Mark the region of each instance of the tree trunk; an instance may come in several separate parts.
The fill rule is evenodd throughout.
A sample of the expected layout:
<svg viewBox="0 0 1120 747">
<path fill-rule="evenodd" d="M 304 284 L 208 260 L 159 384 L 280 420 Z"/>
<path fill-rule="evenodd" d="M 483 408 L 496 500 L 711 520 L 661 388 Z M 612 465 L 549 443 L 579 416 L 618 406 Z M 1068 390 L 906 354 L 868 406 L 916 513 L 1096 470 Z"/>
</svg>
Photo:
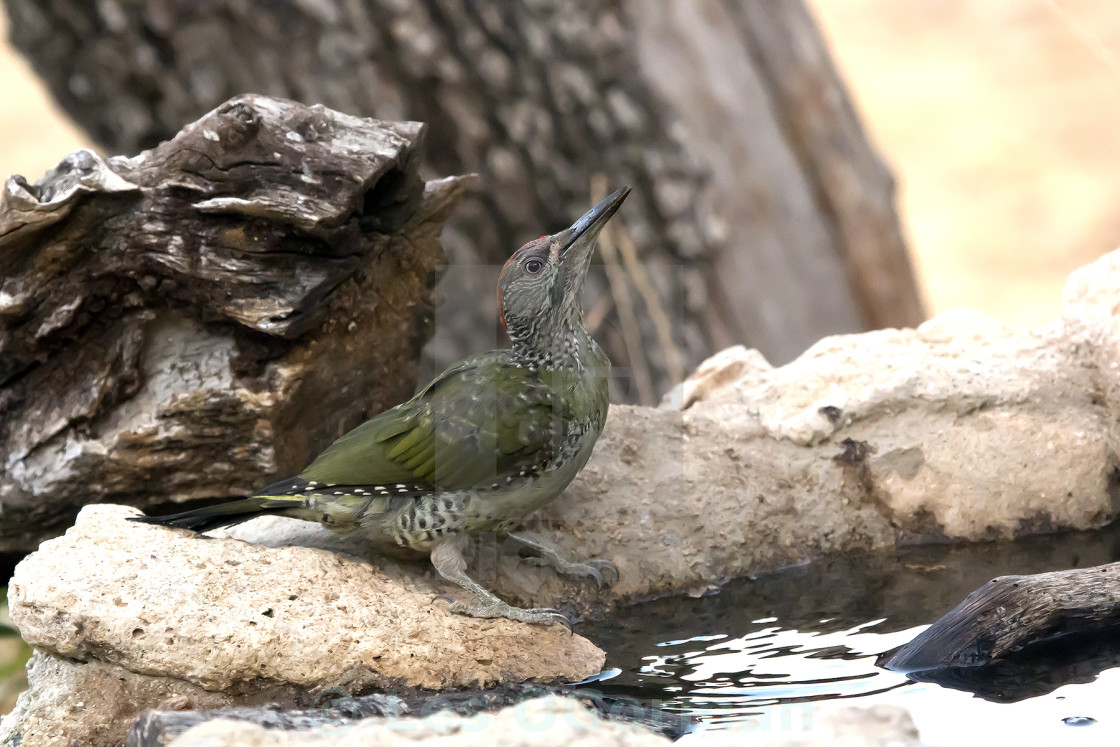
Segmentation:
<svg viewBox="0 0 1120 747">
<path fill-rule="evenodd" d="M 592 277 L 590 315 L 617 368 L 615 399 L 652 403 L 701 360 L 733 342 L 757 347 L 774 363 L 783 363 L 826 334 L 921 322 L 921 304 L 894 208 L 892 178 L 869 145 L 803 0 L 650 3 L 639 0 L 495 3 L 316 0 L 157 2 L 7 0 L 13 44 L 25 52 L 68 112 L 111 152 L 151 146 L 228 96 L 247 91 L 286 96 L 356 114 L 428 122 L 427 166 L 437 174 L 479 172 L 482 185 L 455 215 L 446 239 L 452 259 L 431 352 L 436 367 L 495 343 L 494 270 L 521 242 L 564 226 L 590 204 L 591 192 L 631 183 L 636 188 L 603 255 L 609 272 Z"/>
<path fill-rule="evenodd" d="M 431 276 L 443 257 L 437 234 L 462 191 L 457 180 L 424 183 L 417 174 L 422 125 L 382 123 L 270 98 L 248 96 L 227 102 L 161 145 L 134 158 L 103 159 L 87 150 L 73 153 L 32 186 L 18 176 L 7 179 L 0 210 L 0 551 L 28 550 L 70 525 L 81 505 L 109 500 L 143 506 L 169 500 L 248 494 L 273 476 L 300 471 L 325 445 L 368 415 L 408 398 L 416 383 L 416 353 L 431 331 Z"/>
</svg>

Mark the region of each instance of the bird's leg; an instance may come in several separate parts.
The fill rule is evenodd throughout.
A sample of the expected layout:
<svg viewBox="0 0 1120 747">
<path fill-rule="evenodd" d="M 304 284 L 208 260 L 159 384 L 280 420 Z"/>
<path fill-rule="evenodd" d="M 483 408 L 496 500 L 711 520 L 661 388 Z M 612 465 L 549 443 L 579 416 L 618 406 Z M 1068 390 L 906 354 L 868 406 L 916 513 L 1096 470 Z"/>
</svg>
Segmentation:
<svg viewBox="0 0 1120 747">
<path fill-rule="evenodd" d="M 434 546 L 430 556 L 434 567 L 441 576 L 469 591 L 475 596 L 471 604 L 453 600 L 450 606 L 452 612 L 483 618 L 503 617 L 515 621 L 538 624 L 561 624 L 571 630 L 571 623 L 565 616 L 550 608 L 523 608 L 513 607 L 485 589 L 466 574 L 466 561 L 462 553 L 468 537 L 464 535 L 451 538 Z"/>
<path fill-rule="evenodd" d="M 585 562 L 575 562 L 565 559 L 554 549 L 522 535 L 512 533 L 505 536 L 519 545 L 519 551 L 524 557 L 524 551 L 531 553 L 525 560 L 533 564 L 550 566 L 559 574 L 570 578 L 594 580 L 599 587 L 610 586 L 620 578 L 617 566 L 612 561 L 596 558 L 590 559 Z"/>
</svg>

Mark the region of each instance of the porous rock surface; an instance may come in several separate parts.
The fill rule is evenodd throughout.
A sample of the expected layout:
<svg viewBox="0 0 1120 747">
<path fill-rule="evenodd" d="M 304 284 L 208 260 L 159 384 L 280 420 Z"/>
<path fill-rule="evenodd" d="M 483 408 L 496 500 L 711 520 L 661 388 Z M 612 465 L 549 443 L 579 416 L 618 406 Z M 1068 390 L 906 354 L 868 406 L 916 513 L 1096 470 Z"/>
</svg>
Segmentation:
<svg viewBox="0 0 1120 747">
<path fill-rule="evenodd" d="M 575 681 L 601 670 L 605 656 L 594 645 L 558 626 L 548 628 L 498 620 L 482 620 L 449 614 L 445 605 L 431 603 L 435 592 L 420 574 L 386 561 L 381 569 L 328 551 L 298 547 L 268 548 L 230 539 L 217 539 L 126 521 L 137 509 L 103 504 L 83 509 L 75 526 L 61 537 L 49 541 L 18 565 L 8 589 L 13 618 L 25 640 L 49 655 L 40 659 L 70 674 L 53 684 L 34 674 L 29 700 L 46 706 L 83 696 L 41 695 L 53 689 L 73 692 L 74 675 L 55 656 L 109 667 L 127 679 L 145 675 L 115 710 L 129 712 L 114 725 L 121 740 L 133 717 L 184 687 L 206 707 L 260 702 L 262 693 L 285 700 L 333 686 L 352 692 L 404 687 L 431 689 L 486 687 L 500 681 Z M 51 716 L 25 701 L 0 729 L 0 738 L 19 732 L 27 746 L 26 723 L 62 716 L 53 706 Z M 93 735 L 73 734 L 83 744 Z"/>
<path fill-rule="evenodd" d="M 144 674 L 175 676 L 211 690 L 231 690 L 259 680 L 302 687 L 345 686 L 353 690 L 399 686 L 432 689 L 489 685 L 501 680 L 578 680 L 600 670 L 604 655 L 590 643 L 560 627 L 531 626 L 504 620 L 481 620 L 448 613 L 445 605 L 432 604 L 433 589 L 421 579 L 393 578 L 368 564 L 325 551 L 298 547 L 268 548 L 234 540 L 202 538 L 192 533 L 125 521 L 136 509 L 105 505 L 84 508 L 75 526 L 20 563 L 8 587 L 12 617 L 27 642 L 61 656 L 83 660 L 97 658 Z"/>
<path fill-rule="evenodd" d="M 495 744 L 530 747 L 654 747 L 672 744 L 667 738 L 637 726 L 604 720 L 576 700 L 550 696 L 529 701 L 494 712 L 465 717 L 446 711 L 424 718 L 369 719 L 346 725 L 318 727 L 307 731 L 281 732 L 239 721 L 214 720 L 192 728 L 170 742 L 170 747 L 342 747 L 375 744 L 390 747 L 431 743 L 444 747 L 466 747 Z M 812 704 L 802 719 L 791 719 L 789 723 L 749 724 L 744 728 L 693 731 L 679 740 L 680 747 L 729 747 L 747 744 L 771 747 L 807 747 L 814 744 L 835 747 L 921 747 L 920 735 L 908 711 L 898 706 L 879 705 L 868 708 L 834 706 L 826 702 Z"/>
<path fill-rule="evenodd" d="M 921 747 L 923 743 L 909 711 L 899 706 L 880 704 L 868 707 L 838 706 L 839 701 L 825 701 L 799 704 L 806 711 L 772 718 L 770 713 L 764 718 L 744 719 L 744 723 L 723 729 L 695 731 L 686 735 L 676 742 L 679 747 L 737 747 L 744 745 L 759 747 Z"/>
<path fill-rule="evenodd" d="M 122 745 L 129 725 L 137 716 L 137 703 L 168 709 L 196 709 L 219 708 L 232 704 L 232 698 L 226 694 L 207 691 L 196 685 L 175 678 L 141 675 L 95 659 L 88 661 L 65 660 L 37 651 L 27 664 L 29 689 L 20 695 L 15 709 L 0 721 L 0 745 L 11 747 L 35 745 L 47 747 L 69 747 L 73 745 Z M 275 690 L 262 690 L 256 702 L 283 701 L 283 694 Z"/>
<path fill-rule="evenodd" d="M 612 558 L 621 568 L 621 580 L 604 599 L 660 594 L 802 562 L 824 552 L 874 548 L 927 541 L 981 541 L 1061 530 L 1100 527 L 1118 516 L 1120 504 L 1120 250 L 1071 275 L 1065 290 L 1063 319 L 1036 330 L 1020 330 L 964 309 L 943 314 L 916 328 L 826 338 L 789 365 L 772 369 L 756 352 L 734 347 L 708 360 L 657 409 L 614 407 L 591 462 L 564 497 L 537 514 L 531 528 L 555 545 Z M 554 599 L 565 590 L 542 573 L 531 591 Z M 500 591 L 525 595 L 512 574 L 502 574 Z"/>
<path fill-rule="evenodd" d="M 478 714 L 468 718 L 446 711 L 421 719 L 368 719 L 347 725 L 322 727 L 311 731 L 279 732 L 243 722 L 216 720 L 194 727 L 172 741 L 170 747 L 343 747 L 357 747 L 374 744 L 386 747 L 401 747 L 418 744 L 437 744 L 441 747 L 470 747 L 475 745 L 521 747 L 660 747 L 672 744 L 668 739 L 637 726 L 605 721 L 573 699 L 550 696 L 535 699 L 491 713 Z"/>
</svg>

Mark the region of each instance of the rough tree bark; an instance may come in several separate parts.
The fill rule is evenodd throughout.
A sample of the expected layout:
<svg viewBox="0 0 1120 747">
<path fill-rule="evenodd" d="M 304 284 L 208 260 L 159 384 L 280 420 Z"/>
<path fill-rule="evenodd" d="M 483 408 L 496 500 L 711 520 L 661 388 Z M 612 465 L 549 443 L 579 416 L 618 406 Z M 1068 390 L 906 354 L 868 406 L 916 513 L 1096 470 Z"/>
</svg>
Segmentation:
<svg viewBox="0 0 1120 747">
<path fill-rule="evenodd" d="M 633 244 L 607 257 L 625 270 L 593 280 L 592 318 L 607 320 L 600 332 L 618 369 L 634 372 L 614 396 L 649 404 L 708 355 L 734 342 L 757 347 L 774 363 L 786 362 L 823 335 L 873 327 L 914 325 L 924 316 L 894 208 L 892 178 L 870 146 L 803 0 L 654 3 L 637 0 L 494 3 L 316 0 L 160 2 L 6 0 L 14 44 L 28 56 L 68 112 L 111 152 L 153 145 L 228 96 L 247 91 L 285 96 L 357 114 L 430 123 L 427 163 L 437 174 L 479 172 L 482 186 L 455 215 L 447 240 L 455 278 L 442 286 L 449 312 L 438 316 L 433 355 L 438 365 L 490 345 L 496 336 L 492 270 L 473 272 L 471 266 L 499 264 L 522 241 L 559 228 L 588 205 L 591 176 L 636 187 L 620 220 Z"/>
<path fill-rule="evenodd" d="M 7 179 L 0 208 L 0 551 L 28 550 L 67 527 L 81 505 L 108 500 L 143 505 L 164 501 L 247 493 L 278 473 L 298 471 L 328 442 L 369 414 L 408 397 L 416 384 L 416 355 L 431 331 L 431 277 L 443 258 L 437 232 L 462 191 L 457 179 L 424 183 L 417 174 L 422 124 L 378 122 L 276 99 L 248 96 L 228 101 L 163 144 L 134 158 L 103 159 L 87 150 L 73 153 L 33 185 L 18 176 Z"/>
<path fill-rule="evenodd" d="M 978 589 L 906 645 L 882 658 L 881 665 L 900 672 L 924 672 L 986 666 L 1000 661 L 1029 645 L 1052 641 L 1064 637 L 1120 630 L 1120 562 L 1101 566 L 1023 576 L 1005 576 L 994 579 Z"/>
</svg>

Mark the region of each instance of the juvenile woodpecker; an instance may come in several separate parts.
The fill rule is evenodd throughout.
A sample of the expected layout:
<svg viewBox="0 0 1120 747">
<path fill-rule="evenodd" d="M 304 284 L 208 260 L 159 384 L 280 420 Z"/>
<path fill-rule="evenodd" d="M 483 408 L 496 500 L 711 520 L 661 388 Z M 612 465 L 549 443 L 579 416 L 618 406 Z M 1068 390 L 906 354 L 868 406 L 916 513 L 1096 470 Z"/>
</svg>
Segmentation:
<svg viewBox="0 0 1120 747">
<path fill-rule="evenodd" d="M 560 574 L 603 582 L 617 579 L 617 569 L 608 561 L 568 562 L 552 549 L 509 532 L 525 515 L 558 497 L 587 462 L 607 416 L 609 360 L 585 328 L 581 298 L 595 238 L 631 191 L 625 186 L 611 194 L 564 231 L 529 242 L 514 253 L 505 264 L 498 279 L 498 307 L 512 347 L 474 355 L 448 368 L 413 398 L 370 419 L 338 439 L 296 477 L 270 485 L 254 496 L 167 516 L 135 518 L 140 521 L 202 532 L 268 514 L 319 522 L 340 533 L 360 533 L 386 554 L 428 554 L 438 574 L 473 593 L 471 602 L 453 601 L 452 611 L 480 617 L 502 617 L 529 623 L 568 625 L 565 617 L 551 608 L 517 608 L 506 603 L 468 577 L 463 553 L 470 536 L 490 531 L 514 540 Z"/>
</svg>

